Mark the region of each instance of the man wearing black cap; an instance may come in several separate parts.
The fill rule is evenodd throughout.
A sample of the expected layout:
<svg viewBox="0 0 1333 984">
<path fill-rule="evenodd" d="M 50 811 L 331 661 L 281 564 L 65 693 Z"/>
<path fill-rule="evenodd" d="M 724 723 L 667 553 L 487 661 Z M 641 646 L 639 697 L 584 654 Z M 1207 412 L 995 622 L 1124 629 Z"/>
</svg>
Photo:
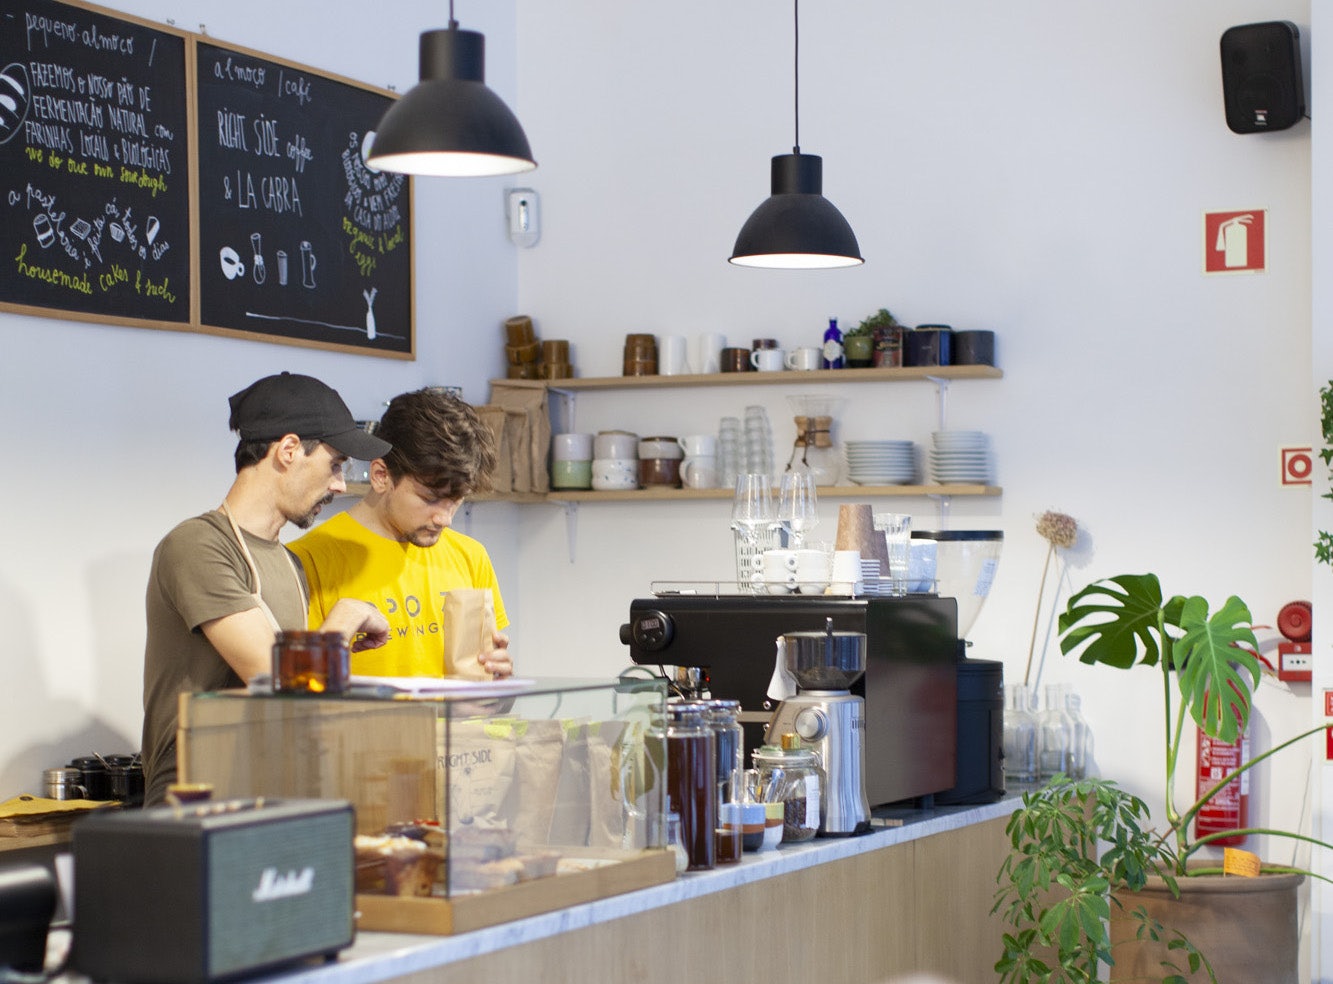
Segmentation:
<svg viewBox="0 0 1333 984">
<path fill-rule="evenodd" d="M 230 428 L 241 436 L 235 453 L 236 477 L 219 508 L 181 523 L 163 539 L 154 552 L 146 597 L 147 629 L 144 676 L 143 758 L 146 805 L 161 801 L 176 774 L 177 695 L 242 686 L 257 674 L 271 671 L 271 655 L 277 632 L 307 627 L 307 584 L 301 566 L 277 537 L 288 521 L 306 529 L 334 495 L 345 491 L 342 466 L 349 457 L 368 460 L 386 455 L 392 445 L 359 429 L 338 393 L 314 377 L 285 373 L 263 378 L 230 398 Z M 356 649 L 378 647 L 387 639 L 387 621 L 373 605 L 349 597 L 332 606 L 319 630 L 341 632 Z"/>
</svg>

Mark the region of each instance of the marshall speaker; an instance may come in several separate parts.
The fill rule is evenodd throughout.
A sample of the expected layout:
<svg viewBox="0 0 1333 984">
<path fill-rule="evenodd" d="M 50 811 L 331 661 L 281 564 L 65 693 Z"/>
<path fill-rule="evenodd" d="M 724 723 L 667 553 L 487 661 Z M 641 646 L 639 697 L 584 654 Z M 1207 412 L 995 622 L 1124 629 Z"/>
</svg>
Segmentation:
<svg viewBox="0 0 1333 984">
<path fill-rule="evenodd" d="M 1220 43 L 1224 101 L 1227 125 L 1234 132 L 1243 134 L 1288 129 L 1301 120 L 1306 112 L 1300 54 L 1299 29 L 1289 21 L 1275 21 L 1231 27 L 1223 33 Z"/>
<path fill-rule="evenodd" d="M 160 807 L 87 817 L 73 827 L 74 925 L 71 965 L 91 978 L 134 984 L 206 984 L 311 956 L 331 958 L 354 939 L 354 817 L 350 803 L 334 800 L 235 800 Z"/>
</svg>

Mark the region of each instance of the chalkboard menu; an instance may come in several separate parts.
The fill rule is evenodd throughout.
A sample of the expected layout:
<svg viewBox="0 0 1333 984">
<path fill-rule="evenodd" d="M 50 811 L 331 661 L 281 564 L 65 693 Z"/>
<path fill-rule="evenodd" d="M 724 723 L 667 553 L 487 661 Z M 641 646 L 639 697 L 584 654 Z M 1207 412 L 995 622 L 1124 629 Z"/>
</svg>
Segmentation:
<svg viewBox="0 0 1333 984">
<path fill-rule="evenodd" d="M 362 154 L 392 99 L 388 94 L 309 69 L 201 40 L 197 45 L 196 80 L 198 112 L 199 248 L 200 325 L 306 344 L 411 358 L 413 351 L 411 218 L 410 183 L 405 176 L 369 169 Z"/>
<path fill-rule="evenodd" d="M 190 220 L 187 98 L 184 86 L 186 35 L 51 0 L 6 0 L 0 19 L 0 271 L 0 307 L 55 308 L 78 316 L 158 324 L 190 321 Z"/>
</svg>

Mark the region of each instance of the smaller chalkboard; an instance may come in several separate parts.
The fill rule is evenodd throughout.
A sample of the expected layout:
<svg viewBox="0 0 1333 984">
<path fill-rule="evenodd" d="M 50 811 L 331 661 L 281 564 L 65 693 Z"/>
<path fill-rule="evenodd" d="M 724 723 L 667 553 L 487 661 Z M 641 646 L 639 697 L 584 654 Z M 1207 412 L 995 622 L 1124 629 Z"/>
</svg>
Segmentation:
<svg viewBox="0 0 1333 984">
<path fill-rule="evenodd" d="M 15 0 L 0 12 L 0 270 L 0 309 L 55 309 L 88 319 L 179 328 L 190 319 L 190 183 L 184 34 L 54 0 Z"/>
<path fill-rule="evenodd" d="M 414 351 L 410 180 L 402 175 L 376 171 L 366 165 L 363 152 L 393 97 L 389 93 L 242 49 L 198 41 L 196 61 L 200 326 L 290 343 L 411 359 Z"/>
</svg>

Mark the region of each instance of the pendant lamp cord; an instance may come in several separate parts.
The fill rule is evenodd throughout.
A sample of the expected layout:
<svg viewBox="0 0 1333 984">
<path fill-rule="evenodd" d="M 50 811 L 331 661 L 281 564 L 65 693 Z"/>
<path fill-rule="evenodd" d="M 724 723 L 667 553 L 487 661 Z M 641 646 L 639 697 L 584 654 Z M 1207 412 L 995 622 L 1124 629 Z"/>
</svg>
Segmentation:
<svg viewBox="0 0 1333 984">
<path fill-rule="evenodd" d="M 794 14 L 794 114 L 795 128 L 793 153 L 800 155 L 799 140 L 799 0 L 793 0 Z"/>
</svg>

